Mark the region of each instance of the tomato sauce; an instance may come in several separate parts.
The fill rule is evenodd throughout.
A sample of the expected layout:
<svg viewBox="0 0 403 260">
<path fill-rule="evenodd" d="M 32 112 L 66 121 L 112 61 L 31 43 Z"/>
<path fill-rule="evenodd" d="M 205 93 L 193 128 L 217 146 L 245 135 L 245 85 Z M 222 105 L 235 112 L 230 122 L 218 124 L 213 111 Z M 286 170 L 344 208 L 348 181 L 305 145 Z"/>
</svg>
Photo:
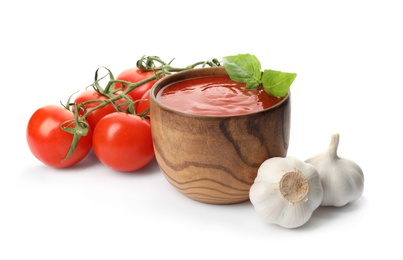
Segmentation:
<svg viewBox="0 0 403 260">
<path fill-rule="evenodd" d="M 241 83 L 233 81 L 227 76 L 207 76 L 184 80 L 172 83 L 161 89 L 157 94 L 157 99 L 164 105 L 175 110 L 195 115 L 219 116 L 240 115 L 247 114 L 263 110 L 271 107 L 280 102 L 283 98 L 275 97 L 269 94 L 261 88 L 254 90 L 246 90 L 245 83 Z"/>
</svg>

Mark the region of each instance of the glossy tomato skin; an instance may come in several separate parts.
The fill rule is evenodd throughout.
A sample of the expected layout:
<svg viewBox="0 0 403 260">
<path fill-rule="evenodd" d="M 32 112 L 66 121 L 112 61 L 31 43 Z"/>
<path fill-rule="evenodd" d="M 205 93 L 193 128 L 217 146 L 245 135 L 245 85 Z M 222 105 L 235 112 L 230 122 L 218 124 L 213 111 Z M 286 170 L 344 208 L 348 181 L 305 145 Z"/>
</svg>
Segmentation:
<svg viewBox="0 0 403 260">
<path fill-rule="evenodd" d="M 139 114 L 145 112 L 148 108 L 149 109 L 150 103 L 150 95 L 151 89 L 147 90 L 141 98 L 141 99 L 137 104 L 136 109 L 136 113 Z M 147 115 L 150 116 L 150 110 L 149 110 L 148 110 Z"/>
<path fill-rule="evenodd" d="M 141 70 L 136 67 L 132 68 L 130 68 L 123 71 L 116 77 L 116 79 L 130 82 L 135 83 L 142 80 L 152 76 L 154 75 L 154 71 L 143 71 Z M 132 99 L 134 101 L 141 99 L 141 98 L 147 90 L 151 89 L 154 84 L 155 84 L 157 80 L 153 80 L 137 87 L 128 93 L 128 94 Z M 115 89 L 123 87 L 122 86 L 122 84 L 118 83 L 115 85 Z M 126 85 L 123 89 L 124 90 L 126 89 Z"/>
<path fill-rule="evenodd" d="M 94 130 L 96 125 L 100 119 L 107 115 L 111 113 L 116 112 L 116 110 L 112 104 L 107 104 L 106 106 L 97 109 L 90 113 L 86 119 L 87 123 L 89 124 L 91 129 Z M 79 104 L 92 100 L 107 100 L 110 98 L 106 96 L 93 89 L 91 89 L 82 92 L 77 96 L 74 103 Z M 101 104 L 101 102 L 90 102 L 85 105 L 87 111 Z M 127 101 L 122 98 L 116 101 L 115 104 L 117 105 L 121 104 Z M 123 106 L 119 108 L 123 111 L 128 107 L 123 105 Z M 83 115 L 85 111 L 80 111 L 80 114 Z"/>
<path fill-rule="evenodd" d="M 61 106 L 50 105 L 39 108 L 31 117 L 27 126 L 26 136 L 29 148 L 34 156 L 39 160 L 46 165 L 57 168 L 65 168 L 73 165 L 85 158 L 92 148 L 92 133 L 91 128 L 86 136 L 82 136 L 79 141 L 75 151 L 68 159 L 64 160 L 70 148 L 73 138 L 73 134 L 64 131 L 59 127 L 63 122 L 74 119 L 74 114 Z"/>
<path fill-rule="evenodd" d="M 150 125 L 146 119 L 135 115 L 120 112 L 116 112 L 103 117 L 98 123 L 93 134 L 93 149 L 96 156 L 103 164 L 115 170 L 125 172 L 130 172 L 138 170 L 144 167 L 151 162 L 154 157 L 154 152 L 151 133 L 151 129 Z"/>
</svg>

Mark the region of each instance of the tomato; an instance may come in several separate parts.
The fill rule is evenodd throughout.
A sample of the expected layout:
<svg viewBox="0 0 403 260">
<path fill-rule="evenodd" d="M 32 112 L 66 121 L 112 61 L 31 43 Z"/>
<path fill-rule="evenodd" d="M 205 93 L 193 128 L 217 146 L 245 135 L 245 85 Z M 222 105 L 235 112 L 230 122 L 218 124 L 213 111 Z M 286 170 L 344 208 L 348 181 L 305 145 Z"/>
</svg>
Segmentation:
<svg viewBox="0 0 403 260">
<path fill-rule="evenodd" d="M 112 104 L 109 104 L 105 106 L 96 110 L 95 110 L 88 115 L 87 120 L 88 124 L 90 125 L 91 129 L 94 129 L 99 120 L 106 115 L 115 112 L 115 109 Z M 80 93 L 76 98 L 74 103 L 79 104 L 91 100 L 105 100 L 109 99 L 108 97 L 101 94 L 95 90 L 91 89 Z M 85 107 L 87 111 L 99 105 L 102 102 L 93 102 L 86 104 Z M 81 116 L 83 113 L 84 115 L 84 111 L 80 111 Z"/>
<path fill-rule="evenodd" d="M 95 127 L 98 122 L 102 118 L 106 115 L 117 111 L 112 104 L 108 104 L 101 108 L 97 109 L 90 113 L 86 119 L 92 130 L 96 128 Z M 101 94 L 97 91 L 92 89 L 81 92 L 76 98 L 75 101 L 76 104 L 80 104 L 87 101 L 92 100 L 107 100 L 110 98 Z M 99 105 L 102 102 L 90 102 L 85 105 L 87 111 Z M 121 103 L 126 102 L 126 100 L 122 98 L 115 102 L 116 105 L 123 104 Z M 120 109 L 124 111 L 128 107 L 123 105 Z M 85 111 L 80 111 L 80 114 L 83 115 Z"/>
<path fill-rule="evenodd" d="M 31 117 L 28 123 L 26 134 L 26 136 L 29 148 L 34 156 L 46 165 L 57 168 L 63 168 L 71 166 L 82 160 L 88 154 L 92 147 L 92 132 L 90 128 L 88 134 L 81 137 L 73 154 L 68 159 L 64 160 L 70 148 L 73 138 L 73 134 L 67 132 L 61 129 L 61 124 L 66 121 L 74 119 L 74 114 L 70 111 L 60 106 L 50 105 L 38 109 Z"/>
<path fill-rule="evenodd" d="M 150 102 L 150 95 L 151 89 L 149 89 L 149 90 L 145 92 L 143 96 L 141 97 L 141 101 L 138 102 L 136 106 L 136 113 L 139 114 L 140 114 L 146 111 L 148 108 L 149 110 Z M 147 115 L 150 116 L 150 111 L 148 110 Z"/>
<path fill-rule="evenodd" d="M 143 71 L 136 67 L 132 68 L 130 68 L 123 71 L 116 77 L 116 79 L 121 80 L 127 81 L 133 83 L 135 83 L 142 80 L 152 76 L 154 75 L 154 71 Z M 147 90 L 151 89 L 151 87 L 155 84 L 157 80 L 155 79 L 137 87 L 128 93 L 128 97 L 129 96 L 135 101 L 141 98 Z M 123 87 L 122 86 L 122 84 L 116 82 L 115 89 Z M 124 86 L 123 90 L 125 90 L 127 86 Z"/>
<path fill-rule="evenodd" d="M 151 162 L 154 157 L 154 152 L 151 133 L 151 127 L 147 120 L 136 115 L 120 112 L 114 112 L 102 118 L 98 123 L 93 134 L 93 149 L 96 156 L 103 164 L 115 170 L 119 171 L 128 172 L 135 171 L 144 167 Z"/>
</svg>

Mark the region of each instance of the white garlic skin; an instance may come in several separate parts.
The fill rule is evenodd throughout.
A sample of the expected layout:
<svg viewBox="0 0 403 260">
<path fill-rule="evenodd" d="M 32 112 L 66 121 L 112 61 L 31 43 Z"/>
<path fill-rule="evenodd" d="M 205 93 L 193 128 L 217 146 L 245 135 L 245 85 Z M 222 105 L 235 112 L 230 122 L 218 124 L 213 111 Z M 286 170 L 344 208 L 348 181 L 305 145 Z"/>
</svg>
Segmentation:
<svg viewBox="0 0 403 260">
<path fill-rule="evenodd" d="M 279 225 L 286 228 L 295 228 L 304 225 L 311 217 L 314 210 L 318 208 L 323 198 L 323 191 L 319 175 L 317 171 L 313 166 L 293 157 L 283 158 L 279 157 L 267 159 L 259 168 L 257 176 L 249 192 L 250 200 L 254 207 L 256 212 L 265 222 Z M 303 178 L 307 181 L 309 190 L 299 201 L 291 202 L 283 195 L 280 189 L 280 183 L 285 174 L 295 172 L 299 172 Z"/>
<path fill-rule="evenodd" d="M 340 158 L 337 154 L 337 150 L 339 142 L 339 134 L 333 134 L 331 140 L 331 142 L 327 151 L 318 155 L 312 157 L 306 160 L 305 162 L 313 165 L 317 170 L 320 176 L 322 185 L 324 192 L 323 201 L 321 202 L 321 206 L 331 206 L 340 207 L 345 205 L 358 199 L 362 196 L 364 188 L 364 177 L 363 172 L 359 165 L 350 159 Z"/>
</svg>

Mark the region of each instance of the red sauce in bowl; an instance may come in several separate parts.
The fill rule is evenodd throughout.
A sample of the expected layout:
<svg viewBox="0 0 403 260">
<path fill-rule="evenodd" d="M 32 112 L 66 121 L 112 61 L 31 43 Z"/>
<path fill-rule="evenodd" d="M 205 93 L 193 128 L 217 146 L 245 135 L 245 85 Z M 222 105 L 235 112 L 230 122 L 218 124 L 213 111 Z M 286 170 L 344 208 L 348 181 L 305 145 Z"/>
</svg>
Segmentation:
<svg viewBox="0 0 403 260">
<path fill-rule="evenodd" d="M 235 82 L 226 76 L 207 76 L 184 80 L 172 83 L 161 89 L 157 94 L 157 99 L 165 106 L 175 110 L 194 115 L 221 116 L 240 115 L 252 113 L 269 108 L 279 103 L 283 98 L 275 97 L 269 94 L 261 88 L 254 90 L 247 90 L 244 83 Z"/>
</svg>

